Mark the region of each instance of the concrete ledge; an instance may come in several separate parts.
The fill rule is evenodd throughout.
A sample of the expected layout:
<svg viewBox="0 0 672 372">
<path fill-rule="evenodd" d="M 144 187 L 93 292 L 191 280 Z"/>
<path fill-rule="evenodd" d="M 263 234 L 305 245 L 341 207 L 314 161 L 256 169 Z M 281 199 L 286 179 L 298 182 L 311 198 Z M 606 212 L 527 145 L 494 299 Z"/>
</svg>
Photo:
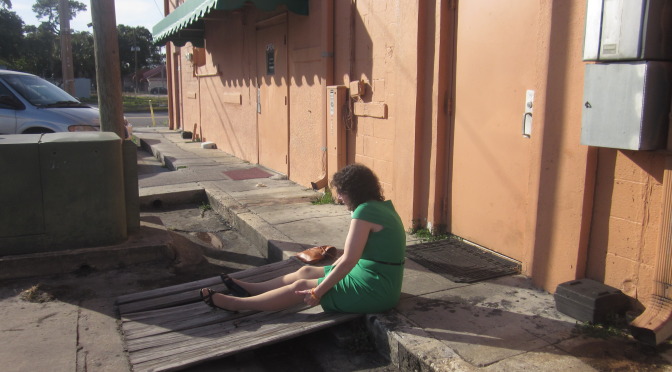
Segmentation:
<svg viewBox="0 0 672 372">
<path fill-rule="evenodd" d="M 135 233 L 131 234 L 126 242 L 116 245 L 31 254 L 6 256 L 0 257 L 0 279 L 12 279 L 73 272 L 85 266 L 101 270 L 111 269 L 126 265 L 151 262 L 168 262 L 174 260 L 174 254 L 170 245 L 172 241 L 168 232 L 159 221 L 146 219 Z"/>
<path fill-rule="evenodd" d="M 229 221 L 244 236 L 245 236 L 260 253 L 271 262 L 281 261 L 291 256 L 287 256 L 274 245 L 270 244 L 269 241 L 290 241 L 291 239 L 279 231 L 269 223 L 250 211 L 236 200 L 223 191 L 215 190 L 205 190 L 210 204 L 216 212 Z"/>
<path fill-rule="evenodd" d="M 373 338 L 378 352 L 389 359 L 402 371 L 469 371 L 476 370 L 473 366 L 461 359 L 453 350 L 434 338 L 420 327 L 416 325 L 395 310 L 391 310 L 387 313 L 366 315 L 366 324 L 368 332 Z"/>
<path fill-rule="evenodd" d="M 163 154 L 161 152 L 158 148 L 158 146 L 153 146 L 149 144 L 145 139 L 140 138 L 140 147 L 144 150 L 152 154 L 160 161 L 162 165 L 166 166 L 169 169 L 175 171 L 176 169 L 172 161 Z"/>
<path fill-rule="evenodd" d="M 188 184 L 164 186 L 149 187 L 141 189 L 139 196 L 139 202 L 140 208 L 155 208 L 178 205 L 184 204 L 204 202 L 208 200 L 205 189 L 200 185 L 193 183 L 186 183 Z"/>
</svg>

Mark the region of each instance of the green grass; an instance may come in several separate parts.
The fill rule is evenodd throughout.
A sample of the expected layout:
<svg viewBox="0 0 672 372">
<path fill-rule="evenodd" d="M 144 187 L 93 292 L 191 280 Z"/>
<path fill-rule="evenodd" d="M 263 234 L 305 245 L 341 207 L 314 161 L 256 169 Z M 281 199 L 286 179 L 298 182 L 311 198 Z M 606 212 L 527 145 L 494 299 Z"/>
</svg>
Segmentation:
<svg viewBox="0 0 672 372">
<path fill-rule="evenodd" d="M 313 205 L 334 204 L 336 204 L 335 200 L 329 188 L 327 186 L 324 193 L 321 197 L 314 200 L 312 202 Z"/>
<path fill-rule="evenodd" d="M 592 322 L 577 323 L 572 333 L 583 335 L 589 337 L 605 339 L 612 338 L 629 338 L 630 333 L 627 327 L 627 323 L 622 319 L 619 321 L 614 320 L 614 321 L 603 324 L 591 323 Z"/>
<path fill-rule="evenodd" d="M 413 236 L 419 239 L 423 242 L 430 242 L 448 239 L 453 238 L 458 238 L 455 236 L 443 233 L 432 233 L 429 229 L 425 228 L 413 228 L 409 229 L 408 233 Z"/>
<path fill-rule="evenodd" d="M 168 105 L 168 100 L 167 96 L 131 95 L 126 94 L 122 96 L 123 101 L 122 103 L 124 112 L 150 112 L 150 101 L 154 112 L 161 111 L 167 111 Z M 98 104 L 98 99 L 96 95 L 94 95 L 89 98 L 81 99 L 82 102 L 93 104 Z"/>
<path fill-rule="evenodd" d="M 200 206 L 199 204 L 199 208 L 201 213 L 201 217 L 204 217 L 206 212 L 208 211 L 212 211 L 213 210 L 212 206 L 208 203 L 204 202 L 202 202 Z"/>
<path fill-rule="evenodd" d="M 438 226 L 431 230 L 427 228 L 422 224 L 420 220 L 412 220 L 412 227 L 408 229 L 408 234 L 413 236 L 419 239 L 423 242 L 430 242 L 449 239 L 455 239 L 462 240 L 462 238 L 451 234 L 445 233 L 445 226 Z"/>
</svg>

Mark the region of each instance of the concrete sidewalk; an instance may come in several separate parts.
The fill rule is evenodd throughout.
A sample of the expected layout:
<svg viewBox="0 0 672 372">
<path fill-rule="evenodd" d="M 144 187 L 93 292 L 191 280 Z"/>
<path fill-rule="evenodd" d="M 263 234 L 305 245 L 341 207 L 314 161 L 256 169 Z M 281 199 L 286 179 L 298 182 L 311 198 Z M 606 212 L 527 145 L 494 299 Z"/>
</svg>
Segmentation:
<svg viewBox="0 0 672 372">
<path fill-rule="evenodd" d="M 625 369 L 630 370 L 671 370 L 669 345 L 654 349 L 645 347 L 632 340 L 616 338 L 600 339 L 589 337 L 576 330 L 576 321 L 558 312 L 552 295 L 532 287 L 529 280 L 522 276 L 512 276 L 471 284 L 457 284 L 407 259 L 402 299 L 396 309 L 386 314 L 372 314 L 367 316 L 370 331 L 375 334 L 379 350 L 403 370 L 464 371 L 518 371 L 529 370 L 580 371 Z M 179 189 L 186 197 L 190 191 L 205 192 L 210 203 L 218 213 L 229 218 L 238 229 L 271 260 L 280 260 L 295 254 L 300 248 L 299 244 L 332 245 L 342 248 L 349 225 L 350 215 L 342 206 L 310 204 L 319 194 L 276 175 L 269 178 L 234 181 L 223 175 L 224 171 L 251 167 L 252 165 L 218 150 L 201 149 L 201 144 L 182 139 L 181 134 L 167 129 L 145 128 L 135 130 L 145 149 L 150 151 L 170 169 L 176 170 L 140 178 L 141 202 L 147 204 L 168 202 L 161 199 Z M 409 236 L 409 244 L 416 243 Z"/>
<path fill-rule="evenodd" d="M 524 276 L 510 276 L 472 284 L 454 283 L 407 259 L 402 297 L 397 307 L 388 313 L 367 315 L 366 322 L 380 352 L 404 371 L 672 371 L 670 343 L 655 348 L 643 346 L 630 338 L 618 337 L 600 338 L 590 337 L 590 328 L 578 329 L 574 320 L 556 311 L 553 296 L 532 286 Z M 150 267 L 139 273 L 126 272 L 123 265 L 155 259 L 169 261 L 171 253 L 166 247 L 167 233 L 156 221 L 145 220 L 140 234 L 129 239 L 133 244 L 36 256 L 0 258 L 0 311 L 3 321 L 0 327 L 0 360 L 7 371 L 45 370 L 58 371 L 122 371 L 129 370 L 113 304 L 102 299 L 140 291 L 150 281 L 152 286 L 173 284 L 177 277 L 167 277 L 165 269 Z M 164 128 L 135 128 L 134 132 L 148 153 L 139 152 L 138 167 L 141 204 L 147 207 L 162 207 L 190 202 L 206 203 L 227 220 L 249 241 L 250 257 L 263 257 L 276 261 L 292 256 L 304 246 L 330 244 L 342 249 L 351 216 L 342 205 L 312 205 L 318 193 L 275 174 L 267 178 L 232 180 L 223 172 L 255 166 L 218 150 L 202 149 L 201 144 L 182 139 L 181 134 Z M 27 302 L 20 297 L 32 291 L 38 297 L 42 292 L 37 288 L 25 289 L 39 280 L 13 280 L 1 274 L 10 271 L 18 275 L 24 270 L 39 268 L 42 274 L 79 270 L 66 281 L 46 292 L 56 293 L 59 301 Z M 68 260 L 68 255 L 82 255 L 98 269 L 105 269 L 106 261 L 117 269 L 114 273 L 101 272 L 95 277 L 86 277 L 87 266 L 75 266 L 78 260 Z M 88 291 L 102 291 L 106 293 L 93 296 Z M 409 236 L 408 244 L 417 243 Z"/>
</svg>

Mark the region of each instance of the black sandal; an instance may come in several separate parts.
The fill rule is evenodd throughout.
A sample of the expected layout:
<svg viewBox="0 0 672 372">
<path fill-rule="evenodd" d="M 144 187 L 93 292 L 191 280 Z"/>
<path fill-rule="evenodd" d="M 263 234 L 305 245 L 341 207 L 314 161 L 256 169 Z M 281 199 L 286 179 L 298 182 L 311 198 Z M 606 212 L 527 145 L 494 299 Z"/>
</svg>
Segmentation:
<svg viewBox="0 0 672 372">
<path fill-rule="evenodd" d="M 209 306 L 214 309 L 219 309 L 227 312 L 233 314 L 237 313 L 237 311 L 234 311 L 226 309 L 216 305 L 214 302 L 213 295 L 219 293 L 209 288 L 204 288 L 198 291 L 202 300 Z M 207 293 L 207 295 L 204 295 L 204 289 Z"/>
<path fill-rule="evenodd" d="M 251 296 L 249 292 L 236 283 L 226 274 L 220 274 L 220 278 L 225 285 L 233 296 L 238 297 L 249 297 Z"/>
</svg>

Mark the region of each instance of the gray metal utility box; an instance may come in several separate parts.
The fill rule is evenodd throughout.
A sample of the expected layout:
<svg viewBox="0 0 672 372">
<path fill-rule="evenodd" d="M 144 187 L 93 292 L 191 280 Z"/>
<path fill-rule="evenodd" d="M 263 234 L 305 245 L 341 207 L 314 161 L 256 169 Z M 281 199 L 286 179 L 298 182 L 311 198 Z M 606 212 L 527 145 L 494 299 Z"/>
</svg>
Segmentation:
<svg viewBox="0 0 672 372">
<path fill-rule="evenodd" d="M 629 298 L 619 290 L 596 281 L 588 279 L 582 279 L 563 283 L 558 286 L 554 295 L 557 310 L 573 318 L 583 322 L 602 323 L 617 315 L 623 315 L 629 306 Z"/>
<path fill-rule="evenodd" d="M 604 64 L 588 64 L 585 68 L 584 95 L 582 113 L 581 144 L 593 146 L 632 150 L 652 150 L 666 148 L 668 127 L 670 119 L 670 104 L 672 100 L 672 62 L 642 61 Z"/>
</svg>

